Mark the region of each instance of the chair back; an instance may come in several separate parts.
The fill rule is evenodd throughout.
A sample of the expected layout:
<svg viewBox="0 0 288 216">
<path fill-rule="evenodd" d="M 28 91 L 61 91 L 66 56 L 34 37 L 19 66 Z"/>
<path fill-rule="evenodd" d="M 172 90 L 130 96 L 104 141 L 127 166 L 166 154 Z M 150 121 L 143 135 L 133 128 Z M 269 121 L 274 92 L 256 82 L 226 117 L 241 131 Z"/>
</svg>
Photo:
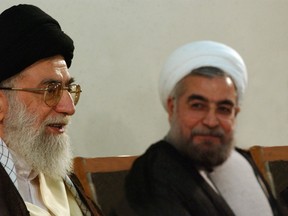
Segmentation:
<svg viewBox="0 0 288 216">
<path fill-rule="evenodd" d="M 125 178 L 133 163 L 137 156 L 115 156 L 111 157 L 98 157 L 92 158 L 78 157 L 74 158 L 74 172 L 79 179 L 87 195 L 99 205 L 105 215 L 109 215 L 112 209 L 121 199 L 124 195 L 124 184 Z"/>
<path fill-rule="evenodd" d="M 277 199 L 281 196 L 287 196 L 288 194 L 288 146 L 252 146 L 249 150 L 254 161 L 257 167 L 271 188 L 272 192 Z"/>
</svg>

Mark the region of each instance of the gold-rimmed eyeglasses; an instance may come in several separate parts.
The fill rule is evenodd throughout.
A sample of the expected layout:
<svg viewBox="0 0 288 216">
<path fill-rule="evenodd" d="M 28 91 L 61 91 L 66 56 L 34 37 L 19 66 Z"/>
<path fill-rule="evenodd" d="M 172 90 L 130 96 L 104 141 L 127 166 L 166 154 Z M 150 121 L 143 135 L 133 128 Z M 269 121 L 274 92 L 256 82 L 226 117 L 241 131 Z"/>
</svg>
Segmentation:
<svg viewBox="0 0 288 216">
<path fill-rule="evenodd" d="M 0 90 L 6 90 L 21 91 L 25 91 L 35 93 L 44 92 L 44 101 L 49 107 L 53 107 L 57 105 L 59 102 L 63 94 L 63 90 L 67 90 L 71 96 L 75 106 L 78 102 L 80 97 L 80 95 L 82 91 L 80 85 L 76 84 L 71 84 L 67 86 L 62 86 L 62 84 L 58 83 L 50 83 L 44 88 L 26 88 L 6 87 L 0 87 Z"/>
</svg>

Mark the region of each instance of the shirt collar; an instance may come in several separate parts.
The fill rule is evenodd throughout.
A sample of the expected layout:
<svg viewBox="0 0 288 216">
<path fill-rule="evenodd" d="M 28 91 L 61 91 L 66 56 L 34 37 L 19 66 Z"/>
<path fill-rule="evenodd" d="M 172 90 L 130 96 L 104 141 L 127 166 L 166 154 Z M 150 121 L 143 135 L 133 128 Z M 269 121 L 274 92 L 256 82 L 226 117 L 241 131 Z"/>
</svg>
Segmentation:
<svg viewBox="0 0 288 216">
<path fill-rule="evenodd" d="M 12 155 L 9 149 L 3 140 L 0 137 L 0 162 L 9 176 L 11 180 L 14 184 L 17 189 L 18 187 L 17 179 L 16 175 L 16 171 L 15 164 L 14 164 Z"/>
</svg>

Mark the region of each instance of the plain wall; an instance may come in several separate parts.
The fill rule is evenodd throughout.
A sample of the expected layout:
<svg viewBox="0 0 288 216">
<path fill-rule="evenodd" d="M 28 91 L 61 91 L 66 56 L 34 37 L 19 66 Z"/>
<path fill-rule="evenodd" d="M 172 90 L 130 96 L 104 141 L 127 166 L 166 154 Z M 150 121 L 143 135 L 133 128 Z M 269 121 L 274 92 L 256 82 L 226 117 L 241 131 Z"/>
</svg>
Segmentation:
<svg viewBox="0 0 288 216">
<path fill-rule="evenodd" d="M 215 40 L 226 44 L 236 49 L 244 59 L 248 68 L 249 84 L 238 120 L 236 131 L 236 144 L 240 147 L 247 148 L 253 145 L 288 145 L 288 73 L 287 69 L 288 47 L 288 28 L 286 23 L 288 19 L 288 0 L 128 0 L 48 0 L 21 1 L 1 0 L 0 9 L 2 11 L 14 4 L 23 3 L 30 3 L 38 6 L 59 21 L 64 31 L 73 38 L 76 47 L 75 54 L 70 72 L 82 86 L 83 92 L 71 125 L 69 131 L 74 148 L 75 155 L 91 157 L 127 154 L 141 154 L 151 144 L 162 138 L 168 130 L 167 116 L 161 105 L 158 95 L 158 76 L 164 62 L 169 54 L 180 45 L 196 40 Z"/>
</svg>

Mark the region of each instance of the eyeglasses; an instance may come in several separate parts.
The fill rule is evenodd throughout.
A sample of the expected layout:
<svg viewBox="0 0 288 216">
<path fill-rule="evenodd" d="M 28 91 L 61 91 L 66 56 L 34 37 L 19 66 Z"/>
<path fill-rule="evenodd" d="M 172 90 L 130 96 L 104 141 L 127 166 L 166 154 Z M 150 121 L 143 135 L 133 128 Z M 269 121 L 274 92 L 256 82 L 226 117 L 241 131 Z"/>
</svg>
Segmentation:
<svg viewBox="0 0 288 216">
<path fill-rule="evenodd" d="M 71 96 L 75 106 L 78 102 L 82 91 L 80 85 L 76 84 L 71 84 L 68 86 L 62 86 L 62 84 L 58 83 L 49 83 L 46 88 L 26 88 L 6 87 L 0 87 L 0 90 L 4 90 L 23 91 L 31 92 L 35 93 L 44 92 L 44 102 L 50 107 L 56 106 L 59 102 L 63 94 L 63 90 L 67 90 Z"/>
</svg>

